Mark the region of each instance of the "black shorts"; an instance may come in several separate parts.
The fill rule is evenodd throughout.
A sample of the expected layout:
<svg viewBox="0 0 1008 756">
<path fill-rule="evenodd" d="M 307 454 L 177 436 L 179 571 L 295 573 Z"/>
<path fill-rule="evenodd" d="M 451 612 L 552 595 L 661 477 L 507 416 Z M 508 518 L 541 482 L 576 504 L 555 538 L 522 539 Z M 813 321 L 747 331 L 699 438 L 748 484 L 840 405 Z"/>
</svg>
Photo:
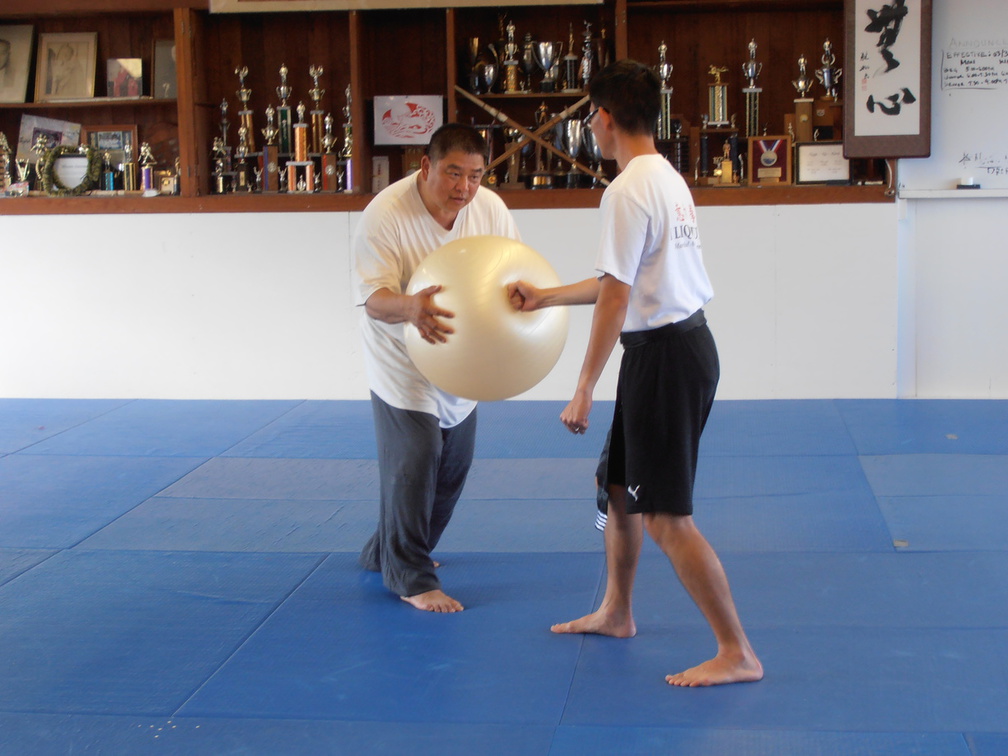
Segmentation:
<svg viewBox="0 0 1008 756">
<path fill-rule="evenodd" d="M 599 475 L 599 482 L 627 488 L 627 513 L 658 512 L 684 516 L 693 513 L 693 493 L 700 438 L 711 410 L 719 377 L 719 364 L 716 346 L 701 309 L 684 321 L 648 331 L 626 332 L 620 335 L 624 350 L 621 363 L 613 421 L 606 451 L 605 476 Z"/>
</svg>

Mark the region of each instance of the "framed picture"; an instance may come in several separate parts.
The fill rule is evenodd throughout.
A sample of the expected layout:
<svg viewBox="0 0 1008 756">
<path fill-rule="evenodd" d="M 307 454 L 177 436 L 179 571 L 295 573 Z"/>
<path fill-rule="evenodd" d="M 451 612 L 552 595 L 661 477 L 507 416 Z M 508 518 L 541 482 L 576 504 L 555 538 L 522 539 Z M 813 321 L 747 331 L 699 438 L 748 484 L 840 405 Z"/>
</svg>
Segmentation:
<svg viewBox="0 0 1008 756">
<path fill-rule="evenodd" d="M 47 150 L 60 146 L 78 147 L 80 143 L 81 124 L 29 115 L 22 115 L 16 157 L 28 161 L 33 164 L 37 163 L 38 155 L 33 149 L 40 137 L 44 138 Z"/>
<path fill-rule="evenodd" d="M 765 136 L 755 137 L 749 139 L 748 154 L 749 182 L 753 185 L 778 184 L 792 184 L 791 147 L 791 139 L 788 135 L 774 136 Z"/>
<path fill-rule="evenodd" d="M 176 52 L 174 40 L 156 40 L 154 44 L 152 89 L 150 94 L 156 99 L 175 99 L 177 95 Z"/>
<path fill-rule="evenodd" d="M 137 159 L 138 153 L 137 128 L 135 124 L 120 124 L 116 125 L 82 125 L 80 135 L 81 143 L 89 146 L 102 156 L 107 152 L 110 157 L 110 162 L 113 166 L 117 166 L 125 162 L 126 151 L 130 149 L 133 160 Z"/>
<path fill-rule="evenodd" d="M 927 157 L 930 153 L 932 0 L 906 0 L 881 4 L 876 0 L 847 0 L 845 4 L 846 47 L 844 95 L 844 153 L 848 158 L 874 157 Z"/>
<path fill-rule="evenodd" d="M 97 33 L 44 33 L 39 35 L 36 69 L 35 100 L 39 102 L 58 100 L 92 98 L 94 94 L 97 42 Z"/>
<path fill-rule="evenodd" d="M 29 25 L 2 25 L 0 29 L 0 103 L 22 103 L 26 102 L 28 76 L 30 71 L 33 33 L 33 27 Z"/>
<path fill-rule="evenodd" d="M 117 98 L 139 98 L 143 93 L 143 69 L 142 58 L 121 58 L 119 59 L 109 59 L 106 66 L 107 96 Z"/>
<path fill-rule="evenodd" d="M 839 141 L 833 142 L 813 142 L 797 144 L 795 148 L 795 184 L 850 184 L 850 164 L 843 152 L 843 143 Z"/>
<path fill-rule="evenodd" d="M 443 124 L 444 98 L 439 95 L 376 96 L 373 103 L 375 128 L 374 145 L 427 145 L 432 133 Z"/>
</svg>

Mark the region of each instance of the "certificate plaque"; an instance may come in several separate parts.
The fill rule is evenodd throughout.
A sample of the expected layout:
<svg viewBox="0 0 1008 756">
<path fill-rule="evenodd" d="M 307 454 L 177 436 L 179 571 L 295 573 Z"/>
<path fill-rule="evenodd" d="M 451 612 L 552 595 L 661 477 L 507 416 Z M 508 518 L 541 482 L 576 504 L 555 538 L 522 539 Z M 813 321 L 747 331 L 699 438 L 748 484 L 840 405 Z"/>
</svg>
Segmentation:
<svg viewBox="0 0 1008 756">
<path fill-rule="evenodd" d="M 756 185 L 777 184 L 790 184 L 792 180 L 791 140 L 787 134 L 777 136 L 765 136 L 750 139 L 748 160 L 749 176 L 750 184 Z"/>
</svg>

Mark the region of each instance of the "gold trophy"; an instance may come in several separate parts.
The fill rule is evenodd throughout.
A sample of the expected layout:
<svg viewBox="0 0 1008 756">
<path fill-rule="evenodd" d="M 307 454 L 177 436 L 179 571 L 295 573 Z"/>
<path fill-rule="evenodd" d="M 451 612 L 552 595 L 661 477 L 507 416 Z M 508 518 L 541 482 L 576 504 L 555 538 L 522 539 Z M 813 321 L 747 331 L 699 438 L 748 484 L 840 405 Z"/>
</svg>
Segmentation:
<svg viewBox="0 0 1008 756">
<path fill-rule="evenodd" d="M 0 193 L 4 193 L 9 186 L 13 183 L 11 169 L 11 148 L 5 135 L 0 131 Z"/>
<path fill-rule="evenodd" d="M 728 68 L 711 65 L 708 70 L 708 74 L 715 77 L 715 81 L 708 85 L 709 93 L 709 111 L 706 126 L 715 128 L 729 126 L 730 122 L 727 115 L 728 101 L 728 85 L 721 81 L 721 75 L 727 72 Z"/>
<path fill-rule="evenodd" d="M 252 118 L 253 114 L 248 105 L 252 92 L 245 84 L 245 79 L 248 74 L 248 69 L 245 65 L 235 69 L 235 73 L 239 80 L 239 88 L 236 93 L 239 100 L 242 104 L 242 108 L 239 112 L 239 126 L 245 128 L 246 132 L 246 147 L 249 153 L 255 151 L 254 127 Z"/>
<path fill-rule="evenodd" d="M 506 28 L 506 41 L 503 47 L 504 57 L 502 64 L 505 72 L 504 89 L 506 93 L 513 94 L 520 91 L 518 78 L 519 62 L 519 48 L 515 40 L 515 26 L 513 21 L 509 21 Z"/>
<path fill-rule="evenodd" d="M 339 166 L 342 170 L 341 177 L 341 183 L 344 191 L 349 193 L 354 191 L 353 161 L 352 108 L 352 96 L 350 84 L 345 89 L 346 103 L 343 109 L 345 121 L 343 126 L 344 132 L 343 145 L 340 155 Z"/>
<path fill-rule="evenodd" d="M 756 61 L 757 44 L 754 38 L 748 45 L 749 59 L 742 64 L 743 75 L 746 79 L 748 85 L 742 89 L 745 96 L 746 118 L 745 137 L 752 137 L 759 134 L 759 99 L 762 89 L 756 86 L 756 80 L 762 69 L 762 64 Z"/>
<path fill-rule="evenodd" d="M 308 125 L 305 121 L 306 106 L 300 101 L 296 109 L 298 118 L 297 122 L 293 124 L 293 134 L 294 160 L 286 163 L 287 177 L 287 192 L 314 192 L 314 162 L 309 160 L 308 143 Z"/>
<path fill-rule="evenodd" d="M 807 75 L 807 59 L 803 53 L 797 60 L 799 69 L 798 78 L 792 81 L 798 95 L 794 102 L 795 106 L 794 129 L 794 138 L 797 143 L 806 142 L 811 142 L 813 137 L 813 99 L 809 95 L 815 81 Z"/>
<path fill-rule="evenodd" d="M 309 69 L 309 73 L 315 83 L 309 93 L 314 103 L 314 107 L 310 114 L 311 118 L 311 153 L 318 154 L 322 152 L 322 139 L 324 131 L 324 112 L 320 106 L 320 101 L 325 94 L 325 89 L 319 87 L 319 80 L 325 71 L 322 66 L 311 65 Z"/>
<path fill-rule="evenodd" d="M 562 58 L 563 66 L 563 92 L 576 92 L 580 90 L 579 78 L 579 61 L 577 55 L 574 54 L 575 48 L 575 39 L 573 29 L 573 22 L 569 26 L 568 53 Z"/>
<path fill-rule="evenodd" d="M 258 183 L 260 192 L 275 192 L 279 190 L 279 152 L 276 142 L 279 132 L 274 123 L 276 112 L 271 104 L 266 110 L 267 125 L 262 131 L 265 142 L 260 158 L 259 169 L 261 173 L 261 179 Z"/>
<path fill-rule="evenodd" d="M 339 191 L 339 182 L 338 177 L 339 173 L 338 158 L 335 149 L 338 139 L 332 132 L 334 120 L 331 114 L 327 114 L 324 118 L 324 134 L 322 138 L 322 191 L 331 193 Z"/>
<path fill-rule="evenodd" d="M 156 164 L 156 160 L 153 155 L 150 143 L 142 142 L 140 148 L 139 162 L 140 166 L 141 189 L 145 192 L 150 191 L 155 189 L 154 180 L 154 169 Z"/>
<path fill-rule="evenodd" d="M 292 111 L 287 102 L 292 93 L 292 88 L 288 85 L 287 80 L 289 70 L 286 65 L 282 64 L 279 72 L 281 79 L 281 85 L 277 87 L 276 91 L 280 101 L 277 111 L 279 134 L 279 152 L 283 154 L 290 154 L 292 147 Z"/>
<path fill-rule="evenodd" d="M 673 68 L 672 64 L 667 62 L 667 46 L 664 39 L 658 47 L 659 61 L 655 71 L 661 82 L 661 108 L 657 130 L 657 138 L 662 141 L 672 140 L 673 135 L 672 118 L 672 101 L 673 89 L 670 81 Z"/>
</svg>

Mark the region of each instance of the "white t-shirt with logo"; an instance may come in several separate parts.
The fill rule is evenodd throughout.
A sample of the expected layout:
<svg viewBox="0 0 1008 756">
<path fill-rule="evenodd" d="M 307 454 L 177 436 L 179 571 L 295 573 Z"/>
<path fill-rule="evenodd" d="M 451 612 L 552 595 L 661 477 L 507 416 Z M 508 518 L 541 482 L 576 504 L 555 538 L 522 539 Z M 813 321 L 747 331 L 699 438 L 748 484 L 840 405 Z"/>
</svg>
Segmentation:
<svg viewBox="0 0 1008 756">
<path fill-rule="evenodd" d="M 623 331 L 635 331 L 654 329 L 686 318 L 705 305 L 713 297 L 713 290 L 704 266 L 692 195 L 682 177 L 662 155 L 644 155 L 633 158 L 606 189 L 601 201 L 602 229 L 596 268 L 602 274 L 607 273 L 632 287 Z"/>
<path fill-rule="evenodd" d="M 475 235 L 496 235 L 520 240 L 516 225 L 504 202 L 491 190 L 481 186 L 472 201 L 460 210 L 451 230 L 443 228 L 424 206 L 417 185 L 419 174 L 413 174 L 394 183 L 379 193 L 364 210 L 352 242 L 355 305 L 362 306 L 373 293 L 384 288 L 396 294 L 404 293 L 415 270 L 428 254 L 454 240 Z M 441 428 L 452 427 L 463 421 L 476 406 L 475 402 L 450 395 L 433 386 L 417 369 L 407 354 L 404 339 L 405 323 L 387 324 L 363 313 L 360 320 L 365 366 L 371 390 L 386 403 L 400 409 L 420 411 L 438 416 Z"/>
</svg>

